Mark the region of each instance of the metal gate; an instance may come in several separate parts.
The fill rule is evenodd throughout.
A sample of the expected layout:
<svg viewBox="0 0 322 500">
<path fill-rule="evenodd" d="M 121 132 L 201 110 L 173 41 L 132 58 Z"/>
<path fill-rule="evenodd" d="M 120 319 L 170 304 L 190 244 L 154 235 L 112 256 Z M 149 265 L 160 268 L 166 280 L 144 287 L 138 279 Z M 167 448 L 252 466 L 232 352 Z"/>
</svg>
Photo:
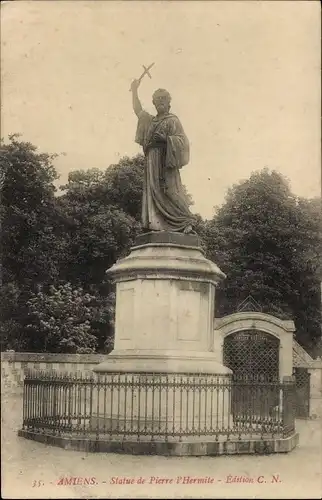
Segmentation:
<svg viewBox="0 0 322 500">
<path fill-rule="evenodd" d="M 232 412 L 234 420 L 244 421 L 250 407 L 256 413 L 269 417 L 274 408 L 278 407 L 280 399 L 279 388 L 279 339 L 267 333 L 254 330 L 246 330 L 228 335 L 224 341 L 224 364 L 233 371 L 233 378 L 232 403 Z M 269 383 L 265 394 L 256 391 L 259 382 Z M 243 381 L 253 384 L 253 390 L 249 392 L 247 385 L 243 386 Z"/>
<path fill-rule="evenodd" d="M 254 330 L 246 330 L 228 335 L 224 341 L 224 364 L 232 370 L 234 377 L 246 379 L 270 382 L 279 380 L 279 339 L 267 333 Z"/>
<path fill-rule="evenodd" d="M 295 397 L 295 409 L 297 418 L 308 418 L 310 414 L 310 374 L 306 368 L 294 368 L 293 373 L 295 377 L 295 384 L 296 388 Z"/>
</svg>

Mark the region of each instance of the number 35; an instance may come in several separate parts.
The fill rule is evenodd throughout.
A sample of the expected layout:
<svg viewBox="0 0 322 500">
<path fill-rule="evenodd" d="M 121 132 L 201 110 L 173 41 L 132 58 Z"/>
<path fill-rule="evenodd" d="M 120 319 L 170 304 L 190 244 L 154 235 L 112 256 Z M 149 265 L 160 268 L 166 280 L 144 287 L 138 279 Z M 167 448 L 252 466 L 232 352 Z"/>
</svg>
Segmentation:
<svg viewBox="0 0 322 500">
<path fill-rule="evenodd" d="M 34 480 L 32 486 L 33 487 L 39 487 L 44 486 L 44 482 L 41 480 L 37 480 L 39 481 Z"/>
</svg>

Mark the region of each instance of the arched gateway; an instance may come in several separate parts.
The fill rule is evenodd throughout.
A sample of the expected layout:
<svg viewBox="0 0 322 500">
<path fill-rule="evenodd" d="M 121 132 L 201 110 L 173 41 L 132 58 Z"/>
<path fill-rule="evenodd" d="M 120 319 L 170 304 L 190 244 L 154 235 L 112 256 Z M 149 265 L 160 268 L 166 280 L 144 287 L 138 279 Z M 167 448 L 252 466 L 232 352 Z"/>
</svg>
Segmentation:
<svg viewBox="0 0 322 500">
<path fill-rule="evenodd" d="M 214 346 L 215 352 L 221 353 L 221 362 L 233 370 L 235 374 L 244 377 L 270 381 L 292 376 L 292 366 L 293 334 L 295 330 L 294 322 L 283 320 L 271 315 L 256 311 L 241 311 L 224 317 L 215 319 Z"/>
<path fill-rule="evenodd" d="M 269 419 L 272 412 L 283 404 L 280 382 L 286 377 L 292 377 L 293 332 L 296 330 L 293 321 L 284 321 L 274 316 L 248 309 L 255 306 L 252 300 L 247 307 L 243 310 L 216 320 L 214 336 L 215 342 L 214 350 L 221 353 L 220 361 L 232 370 L 235 383 L 232 388 L 231 412 L 235 421 L 245 422 L 249 411 L 261 415 L 266 415 Z M 267 383 L 265 396 L 256 390 L 258 382 Z"/>
</svg>

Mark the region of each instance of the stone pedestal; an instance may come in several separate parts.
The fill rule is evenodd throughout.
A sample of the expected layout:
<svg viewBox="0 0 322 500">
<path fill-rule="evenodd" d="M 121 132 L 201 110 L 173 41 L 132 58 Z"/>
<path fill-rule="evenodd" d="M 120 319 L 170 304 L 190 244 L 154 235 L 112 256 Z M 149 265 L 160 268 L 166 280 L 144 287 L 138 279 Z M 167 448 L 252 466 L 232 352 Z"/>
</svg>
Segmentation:
<svg viewBox="0 0 322 500">
<path fill-rule="evenodd" d="M 116 282 L 116 314 L 114 350 L 108 356 L 107 360 L 96 367 L 94 372 L 197 373 L 230 374 L 230 370 L 222 365 L 213 351 L 215 287 L 225 276 L 215 264 L 204 257 L 198 236 L 175 233 L 159 232 L 145 234 L 138 236 L 130 254 L 110 268 L 107 272 Z"/>
<path fill-rule="evenodd" d="M 132 381 L 130 389 L 123 384 L 117 386 L 117 400 L 106 402 L 112 407 L 111 418 L 99 417 L 93 422 L 93 426 L 122 429 L 125 435 L 136 430 L 144 435 L 148 433 L 163 436 L 189 434 L 192 439 L 210 428 L 225 428 L 229 417 L 230 399 L 228 391 L 222 386 L 230 380 L 231 370 L 221 364 L 213 350 L 215 286 L 225 276 L 215 264 L 204 257 L 198 236 L 164 232 L 144 234 L 138 237 L 129 256 L 117 262 L 107 273 L 116 281 L 116 314 L 114 350 L 108 355 L 107 360 L 96 367 L 94 371 L 101 374 L 128 374 Z M 218 387 L 212 386 L 212 398 L 208 379 L 204 380 L 206 375 L 219 375 Z"/>
</svg>

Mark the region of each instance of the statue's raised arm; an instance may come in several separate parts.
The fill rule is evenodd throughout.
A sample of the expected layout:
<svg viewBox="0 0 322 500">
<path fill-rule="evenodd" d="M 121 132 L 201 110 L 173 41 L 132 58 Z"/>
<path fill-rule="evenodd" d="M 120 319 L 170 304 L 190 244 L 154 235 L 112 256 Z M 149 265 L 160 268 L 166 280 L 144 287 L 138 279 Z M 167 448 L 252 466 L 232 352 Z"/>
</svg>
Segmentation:
<svg viewBox="0 0 322 500">
<path fill-rule="evenodd" d="M 142 106 L 138 96 L 138 89 L 140 85 L 140 80 L 134 80 L 131 85 L 132 97 L 132 103 L 133 109 L 136 115 L 139 116 L 142 110 Z"/>
</svg>

